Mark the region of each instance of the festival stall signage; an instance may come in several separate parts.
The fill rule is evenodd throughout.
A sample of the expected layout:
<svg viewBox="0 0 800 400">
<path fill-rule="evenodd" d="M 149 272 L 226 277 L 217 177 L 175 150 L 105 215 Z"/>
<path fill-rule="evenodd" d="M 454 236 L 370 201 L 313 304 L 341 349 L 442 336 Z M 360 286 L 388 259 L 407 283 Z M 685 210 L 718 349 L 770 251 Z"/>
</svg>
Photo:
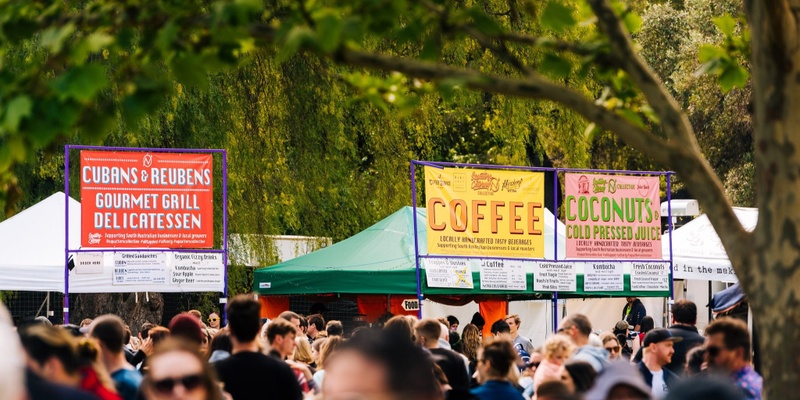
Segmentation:
<svg viewBox="0 0 800 400">
<path fill-rule="evenodd" d="M 584 291 L 588 292 L 593 291 L 624 291 L 624 268 L 623 263 L 615 262 L 607 262 L 605 263 L 597 262 L 591 263 L 584 263 Z"/>
<path fill-rule="evenodd" d="M 472 277 L 472 264 L 478 261 L 461 258 L 425 258 L 423 264 L 425 269 L 427 285 L 430 287 L 467 289 L 473 289 L 474 285 Z"/>
<path fill-rule="evenodd" d="M 116 252 L 114 258 L 113 278 L 112 283 L 115 285 L 133 285 L 137 284 L 164 285 L 167 283 L 167 274 L 166 253 L 162 252 Z"/>
<path fill-rule="evenodd" d="M 662 259 L 659 200 L 659 177 L 566 173 L 566 195 L 564 205 L 566 232 L 566 258 L 587 259 Z"/>
<path fill-rule="evenodd" d="M 187 286 L 196 286 L 219 285 L 221 288 L 224 284 L 224 267 L 221 253 L 188 253 L 180 252 L 178 253 L 172 253 L 170 282 L 172 285 Z"/>
<path fill-rule="evenodd" d="M 631 290 L 636 291 L 666 291 L 670 290 L 670 269 L 668 263 L 662 263 L 634 262 L 630 263 L 631 271 Z"/>
<path fill-rule="evenodd" d="M 527 289 L 526 282 L 526 275 L 524 262 L 520 260 L 496 260 L 480 260 L 480 267 L 479 272 L 481 290 L 508 290 L 523 291 Z"/>
<path fill-rule="evenodd" d="M 577 287 L 577 265 L 574 263 L 538 262 L 534 262 L 533 286 L 535 291 L 575 292 Z"/>
<path fill-rule="evenodd" d="M 146 248 L 209 248 L 213 246 L 213 200 L 212 155 L 205 154 L 88 151 L 81 151 L 81 175 L 82 231 L 81 246 L 93 248 L 127 247 Z"/>
<path fill-rule="evenodd" d="M 425 187 L 426 191 L 428 248 L 429 254 L 477 256 L 505 258 L 544 258 L 543 214 L 544 200 L 544 174 L 540 172 L 451 168 L 436 168 L 425 166 Z"/>
</svg>

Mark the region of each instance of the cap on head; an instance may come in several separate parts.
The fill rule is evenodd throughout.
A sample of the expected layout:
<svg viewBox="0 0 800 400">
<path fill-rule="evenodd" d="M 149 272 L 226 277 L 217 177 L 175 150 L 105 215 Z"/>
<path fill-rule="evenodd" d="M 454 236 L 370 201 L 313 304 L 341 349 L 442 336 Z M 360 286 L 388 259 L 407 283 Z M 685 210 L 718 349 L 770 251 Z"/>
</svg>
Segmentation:
<svg viewBox="0 0 800 400">
<path fill-rule="evenodd" d="M 681 337 L 673 336 L 671 332 L 667 329 L 662 328 L 658 328 L 650 331 L 646 334 L 643 342 L 643 346 L 646 347 L 654 343 L 659 343 L 665 341 L 681 342 L 684 339 Z"/>
<path fill-rule="evenodd" d="M 617 322 L 615 326 L 615 330 L 619 331 L 623 331 L 627 329 L 633 329 L 633 327 L 629 325 L 630 324 L 626 321 L 622 320 L 622 321 Z"/>
</svg>

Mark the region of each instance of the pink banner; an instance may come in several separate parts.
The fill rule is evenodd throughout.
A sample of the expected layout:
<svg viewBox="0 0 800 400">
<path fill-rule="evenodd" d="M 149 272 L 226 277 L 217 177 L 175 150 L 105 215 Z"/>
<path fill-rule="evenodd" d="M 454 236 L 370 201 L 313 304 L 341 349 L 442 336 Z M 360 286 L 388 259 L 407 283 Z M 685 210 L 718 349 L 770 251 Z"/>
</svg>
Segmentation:
<svg viewBox="0 0 800 400">
<path fill-rule="evenodd" d="M 566 231 L 566 258 L 597 259 L 662 259 L 660 208 L 660 177 L 567 173 L 564 208 Z"/>
</svg>

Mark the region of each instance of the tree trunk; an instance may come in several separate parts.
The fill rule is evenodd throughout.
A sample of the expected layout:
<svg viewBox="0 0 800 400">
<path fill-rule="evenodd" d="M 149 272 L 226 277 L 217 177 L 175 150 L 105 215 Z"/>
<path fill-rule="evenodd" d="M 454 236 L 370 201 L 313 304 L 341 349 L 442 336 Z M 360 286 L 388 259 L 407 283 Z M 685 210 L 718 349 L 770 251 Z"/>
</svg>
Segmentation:
<svg viewBox="0 0 800 400">
<path fill-rule="evenodd" d="M 763 352 L 763 369 L 765 381 L 766 397 L 773 399 L 800 399 L 797 383 L 800 379 L 800 341 L 796 340 L 796 331 L 800 323 L 800 242 L 797 234 L 800 223 L 800 56 L 796 1 L 776 0 L 746 0 L 745 9 L 752 34 L 751 38 L 754 122 L 759 219 L 754 238 L 753 251 L 748 260 L 739 261 L 734 267 L 752 306 L 755 321 L 761 330 L 760 345 Z"/>
<path fill-rule="evenodd" d="M 135 293 L 123 293 L 83 294 L 77 296 L 76 303 L 72 310 L 71 321 L 78 325 L 83 318 L 93 318 L 105 314 L 114 314 L 120 316 L 129 326 L 133 335 L 137 334 L 142 324 L 146 322 L 161 324 L 164 304 L 163 297 L 160 293 L 149 292 L 147 296 L 143 293 L 138 293 L 138 301 Z"/>
</svg>

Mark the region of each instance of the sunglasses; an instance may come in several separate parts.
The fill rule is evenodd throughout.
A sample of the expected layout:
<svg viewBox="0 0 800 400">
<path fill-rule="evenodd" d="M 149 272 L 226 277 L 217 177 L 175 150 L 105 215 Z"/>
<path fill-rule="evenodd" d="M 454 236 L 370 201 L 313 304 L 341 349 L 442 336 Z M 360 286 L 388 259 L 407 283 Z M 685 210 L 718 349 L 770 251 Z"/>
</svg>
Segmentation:
<svg viewBox="0 0 800 400">
<path fill-rule="evenodd" d="M 609 352 L 613 352 L 615 353 L 620 352 L 621 348 L 621 346 L 616 346 L 612 347 L 606 347 L 605 349 L 609 351 Z"/>
<path fill-rule="evenodd" d="M 219 318 L 209 318 L 208 321 L 210 322 L 214 322 L 219 321 Z"/>
<path fill-rule="evenodd" d="M 177 378 L 170 378 L 154 381 L 153 386 L 154 390 L 163 394 L 167 394 L 172 393 L 176 385 L 181 385 L 188 391 L 196 390 L 203 382 L 203 378 L 199 373 L 194 375 L 190 375 Z"/>
</svg>

